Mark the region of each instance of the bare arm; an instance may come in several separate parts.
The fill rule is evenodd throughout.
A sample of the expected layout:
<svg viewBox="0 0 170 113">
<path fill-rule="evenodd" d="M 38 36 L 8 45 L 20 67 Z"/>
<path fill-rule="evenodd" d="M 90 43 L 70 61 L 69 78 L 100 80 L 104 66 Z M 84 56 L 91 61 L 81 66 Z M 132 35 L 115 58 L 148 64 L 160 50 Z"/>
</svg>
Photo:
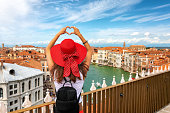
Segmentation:
<svg viewBox="0 0 170 113">
<path fill-rule="evenodd" d="M 75 31 L 70 34 L 75 34 L 76 35 L 80 38 L 83 43 L 86 42 L 85 44 L 83 45 L 85 46 L 87 50 L 87 54 L 84 62 L 87 66 L 90 66 L 92 54 L 92 50 L 88 42 L 87 42 L 86 41 L 82 35 L 79 31 L 79 29 L 75 27 L 72 26 L 71 28 L 75 29 L 73 30 Z"/>
<path fill-rule="evenodd" d="M 46 53 L 47 59 L 49 70 L 51 70 L 55 63 L 54 62 L 51 57 L 50 50 L 52 48 L 59 37 L 61 35 L 65 33 L 70 34 L 65 30 L 70 27 L 68 26 L 63 28 L 62 28 L 60 32 L 58 32 L 55 36 L 50 42 L 46 48 Z"/>
</svg>

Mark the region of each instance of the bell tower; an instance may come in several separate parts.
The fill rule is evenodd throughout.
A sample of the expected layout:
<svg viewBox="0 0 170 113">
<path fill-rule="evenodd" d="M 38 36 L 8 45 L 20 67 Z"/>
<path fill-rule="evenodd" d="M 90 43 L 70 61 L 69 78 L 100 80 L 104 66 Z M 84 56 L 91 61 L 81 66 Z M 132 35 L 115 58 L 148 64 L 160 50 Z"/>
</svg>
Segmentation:
<svg viewBox="0 0 170 113">
<path fill-rule="evenodd" d="M 125 42 L 124 40 L 123 47 L 125 50 Z"/>
<path fill-rule="evenodd" d="M 2 43 L 2 50 L 4 47 L 4 43 Z"/>
</svg>

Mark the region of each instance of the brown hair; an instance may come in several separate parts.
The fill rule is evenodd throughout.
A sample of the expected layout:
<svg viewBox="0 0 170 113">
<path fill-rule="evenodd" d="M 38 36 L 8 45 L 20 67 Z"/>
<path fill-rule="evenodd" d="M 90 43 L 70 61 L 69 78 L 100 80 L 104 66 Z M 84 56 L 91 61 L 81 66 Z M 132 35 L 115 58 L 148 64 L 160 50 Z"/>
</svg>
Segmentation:
<svg viewBox="0 0 170 113">
<path fill-rule="evenodd" d="M 63 79 L 63 77 L 64 67 L 62 67 L 58 65 L 57 66 L 56 62 L 50 71 L 51 74 L 54 79 L 54 73 L 56 69 L 55 77 L 57 80 L 57 82 L 61 83 Z M 83 80 L 86 76 L 87 72 L 89 69 L 89 68 L 83 61 L 82 63 L 78 65 L 78 67 L 80 71 L 83 75 Z M 74 82 L 75 83 L 76 82 L 76 78 L 72 73 L 71 71 L 70 77 L 69 75 L 70 80 Z M 80 79 L 81 81 L 81 78 L 77 78 Z"/>
</svg>

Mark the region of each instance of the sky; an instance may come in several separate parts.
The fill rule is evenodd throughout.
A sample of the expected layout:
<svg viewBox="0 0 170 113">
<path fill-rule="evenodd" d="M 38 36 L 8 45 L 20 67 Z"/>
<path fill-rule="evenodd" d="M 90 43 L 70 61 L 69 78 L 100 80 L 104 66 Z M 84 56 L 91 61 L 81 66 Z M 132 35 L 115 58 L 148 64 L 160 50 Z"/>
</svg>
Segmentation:
<svg viewBox="0 0 170 113">
<path fill-rule="evenodd" d="M 6 47 L 7 46 L 22 45 L 47 46 L 48 44 L 60 30 L 62 28 L 66 26 L 76 26 L 84 37 L 89 42 L 91 46 L 101 47 L 106 46 L 123 46 L 123 42 L 125 42 L 127 47 L 131 45 L 144 45 L 148 47 L 170 47 L 170 0 L 0 0 L 0 43 L 4 43 Z M 65 34 L 60 36 L 56 43 L 56 44 L 60 43 L 63 39 L 70 38 L 81 44 L 80 38 L 73 34 L 69 35 Z M 72 32 L 74 29 L 67 29 L 68 32 Z"/>
</svg>

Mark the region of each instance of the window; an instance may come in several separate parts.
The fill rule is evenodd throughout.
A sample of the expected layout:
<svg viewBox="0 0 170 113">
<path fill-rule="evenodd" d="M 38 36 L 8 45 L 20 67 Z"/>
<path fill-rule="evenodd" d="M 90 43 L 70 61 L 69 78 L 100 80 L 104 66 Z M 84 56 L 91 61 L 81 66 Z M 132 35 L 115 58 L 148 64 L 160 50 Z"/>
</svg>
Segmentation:
<svg viewBox="0 0 170 113">
<path fill-rule="evenodd" d="M 40 78 L 38 78 L 38 87 L 40 84 Z"/>
<path fill-rule="evenodd" d="M 17 90 L 14 90 L 14 94 L 17 94 Z"/>
<path fill-rule="evenodd" d="M 31 93 L 29 96 L 29 100 L 31 101 Z"/>
<path fill-rule="evenodd" d="M 25 100 L 25 97 L 22 98 L 22 104 Z"/>
<path fill-rule="evenodd" d="M 18 103 L 18 100 L 15 100 L 14 102 L 15 104 Z"/>
<path fill-rule="evenodd" d="M 13 85 L 11 85 L 9 86 L 10 90 L 13 89 Z"/>
<path fill-rule="evenodd" d="M 37 90 L 35 93 L 35 103 L 37 100 Z"/>
<path fill-rule="evenodd" d="M 40 100 L 40 89 L 38 92 L 38 100 Z"/>
<path fill-rule="evenodd" d="M 13 95 L 13 91 L 10 91 L 10 95 Z"/>
<path fill-rule="evenodd" d="M 10 109 L 10 112 L 14 111 L 12 110 L 14 109 Z"/>
<path fill-rule="evenodd" d="M 3 96 L 3 90 L 4 89 L 0 88 L 0 98 L 4 97 Z"/>
<path fill-rule="evenodd" d="M 17 88 L 17 84 L 14 84 L 14 88 Z"/>
<path fill-rule="evenodd" d="M 22 92 L 24 92 L 24 81 L 22 84 Z"/>
<path fill-rule="evenodd" d="M 13 105 L 13 101 L 11 101 L 10 104 L 11 107 Z"/>
<path fill-rule="evenodd" d="M 47 71 L 49 71 L 49 68 L 47 68 Z"/>
<path fill-rule="evenodd" d="M 15 70 L 11 69 L 9 72 L 9 74 L 14 75 L 15 75 Z"/>
<path fill-rule="evenodd" d="M 31 79 L 29 82 L 29 91 L 31 88 Z"/>
<path fill-rule="evenodd" d="M 35 87 L 37 87 L 37 79 L 35 79 Z"/>
<path fill-rule="evenodd" d="M 19 107 L 15 107 L 15 112 L 18 108 Z"/>
</svg>

